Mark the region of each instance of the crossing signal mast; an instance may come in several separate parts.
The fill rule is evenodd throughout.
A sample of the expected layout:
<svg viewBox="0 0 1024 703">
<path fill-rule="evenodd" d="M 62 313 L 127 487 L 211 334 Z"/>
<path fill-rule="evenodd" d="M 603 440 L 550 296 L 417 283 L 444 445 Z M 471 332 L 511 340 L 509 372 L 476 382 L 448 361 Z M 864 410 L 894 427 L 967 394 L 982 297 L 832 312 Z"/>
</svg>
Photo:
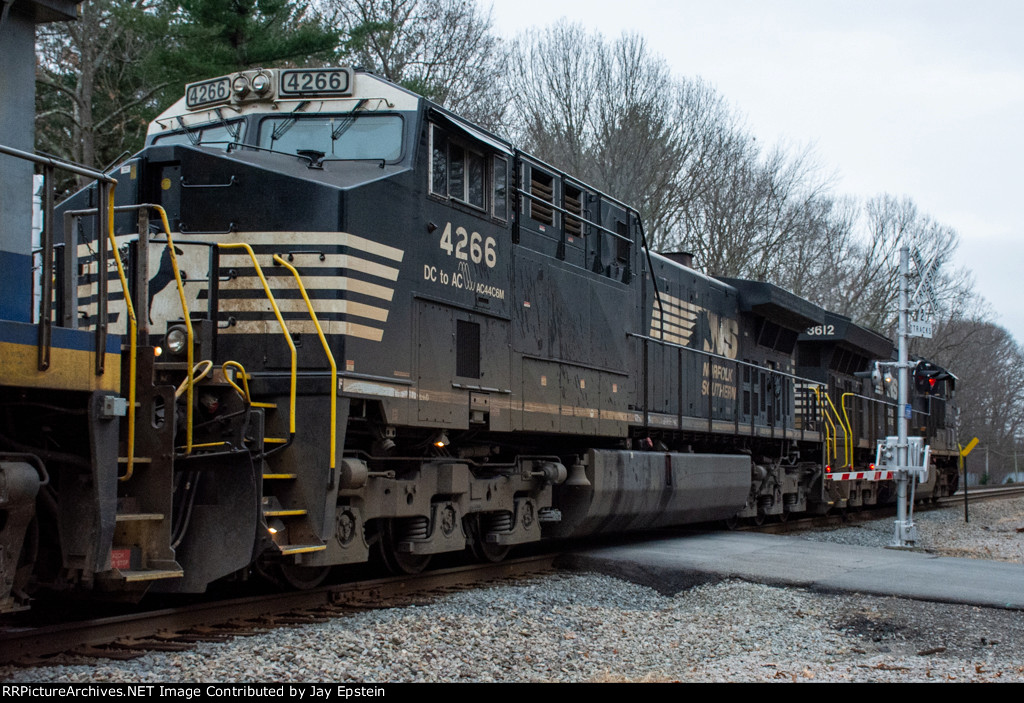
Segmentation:
<svg viewBox="0 0 1024 703">
<path fill-rule="evenodd" d="M 876 466 L 892 468 L 897 482 L 897 518 L 894 525 L 892 547 L 909 547 L 916 543 L 916 527 L 913 522 L 912 510 L 915 482 L 927 480 L 930 462 L 930 451 L 922 438 L 908 438 L 908 427 L 913 408 L 909 402 L 909 372 L 912 366 L 909 362 L 908 343 L 909 337 L 922 337 L 931 338 L 934 318 L 938 305 L 930 279 L 937 267 L 936 254 L 925 260 L 917 246 L 912 252 L 905 244 L 900 250 L 900 271 L 898 341 L 898 402 L 900 410 L 897 436 L 879 440 L 876 455 Z M 934 376 L 919 372 L 915 364 L 915 382 L 936 383 Z M 917 272 L 918 286 L 910 297 L 912 259 Z M 908 484 L 910 489 L 908 502 Z"/>
</svg>

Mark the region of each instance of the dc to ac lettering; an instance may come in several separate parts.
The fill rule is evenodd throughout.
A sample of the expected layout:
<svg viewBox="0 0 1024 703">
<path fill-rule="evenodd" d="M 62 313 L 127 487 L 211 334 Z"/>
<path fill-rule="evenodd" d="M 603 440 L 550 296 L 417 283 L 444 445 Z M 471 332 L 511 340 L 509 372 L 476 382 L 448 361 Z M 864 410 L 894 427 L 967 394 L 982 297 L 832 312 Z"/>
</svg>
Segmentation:
<svg viewBox="0 0 1024 703">
<path fill-rule="evenodd" d="M 505 300 L 505 289 L 472 280 L 467 273 L 462 271 L 448 272 L 442 270 L 435 266 L 424 264 L 423 273 L 424 280 L 434 283 L 439 283 L 444 286 L 450 286 L 457 289 L 468 290 L 480 295 L 484 295 L 500 300 Z"/>
</svg>

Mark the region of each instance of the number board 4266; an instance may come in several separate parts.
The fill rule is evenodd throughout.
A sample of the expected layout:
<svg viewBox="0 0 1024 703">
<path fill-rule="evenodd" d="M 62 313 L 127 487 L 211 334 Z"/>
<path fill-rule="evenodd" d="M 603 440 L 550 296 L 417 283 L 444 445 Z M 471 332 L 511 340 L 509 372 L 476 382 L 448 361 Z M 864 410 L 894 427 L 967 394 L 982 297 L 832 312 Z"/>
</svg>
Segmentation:
<svg viewBox="0 0 1024 703">
<path fill-rule="evenodd" d="M 228 101 L 231 95 L 230 84 L 230 77 L 222 77 L 214 79 L 193 83 L 186 86 L 186 104 L 189 109 L 194 109 L 198 107 L 220 103 Z"/>
<path fill-rule="evenodd" d="M 352 77 L 351 70 L 346 68 L 332 68 L 330 69 L 298 69 L 282 71 L 280 75 L 279 95 L 284 97 L 295 96 L 343 96 L 350 95 L 352 91 Z"/>
</svg>

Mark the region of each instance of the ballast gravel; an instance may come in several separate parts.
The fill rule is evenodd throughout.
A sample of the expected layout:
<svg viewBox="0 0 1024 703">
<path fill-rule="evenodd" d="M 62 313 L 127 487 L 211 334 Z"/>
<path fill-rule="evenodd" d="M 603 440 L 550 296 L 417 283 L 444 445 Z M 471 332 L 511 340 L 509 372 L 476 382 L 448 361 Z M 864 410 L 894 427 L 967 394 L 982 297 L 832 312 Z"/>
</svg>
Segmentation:
<svg viewBox="0 0 1024 703">
<path fill-rule="evenodd" d="M 914 513 L 913 520 L 918 529 L 915 549 L 941 556 L 998 560 L 1024 564 L 1024 533 L 1018 531 L 1024 528 L 1024 499 L 971 502 L 969 497 L 966 512 L 963 506 Z M 807 539 L 845 544 L 884 547 L 891 543 L 894 531 L 894 517 L 858 523 L 837 529 L 808 531 L 802 535 Z"/>
<path fill-rule="evenodd" d="M 427 605 L 365 612 L 318 624 L 276 630 L 223 643 L 203 643 L 184 653 L 151 653 L 130 661 L 99 660 L 31 668 L 1 668 L 0 681 L 11 682 L 675 682 L 824 681 L 895 682 L 917 681 L 1024 682 L 1024 612 L 855 595 L 823 595 L 803 590 L 732 581 L 699 586 L 670 596 L 604 575 L 561 574 L 445 596 Z M 955 509 L 918 514 L 919 547 L 937 552 L 1024 563 L 1024 499 L 974 504 L 968 526 Z M 887 519 L 826 532 L 807 533 L 805 538 L 883 547 L 891 540 L 892 520 Z"/>
</svg>

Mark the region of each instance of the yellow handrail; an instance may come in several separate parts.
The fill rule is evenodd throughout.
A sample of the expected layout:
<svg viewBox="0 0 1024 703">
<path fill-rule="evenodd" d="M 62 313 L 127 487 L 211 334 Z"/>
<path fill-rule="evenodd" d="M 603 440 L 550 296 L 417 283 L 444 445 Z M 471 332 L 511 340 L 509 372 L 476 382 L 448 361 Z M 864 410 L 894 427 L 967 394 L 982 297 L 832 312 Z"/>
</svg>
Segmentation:
<svg viewBox="0 0 1024 703">
<path fill-rule="evenodd" d="M 844 452 L 846 449 L 846 444 L 849 444 L 848 454 L 851 458 L 852 463 L 853 449 L 852 424 L 848 417 L 845 403 L 848 396 L 856 395 L 854 393 L 848 392 L 841 395 L 841 406 L 846 424 L 847 428 L 847 436 L 844 442 Z"/>
<path fill-rule="evenodd" d="M 293 274 L 318 334 L 321 343 L 329 361 L 331 369 L 330 418 L 330 468 L 334 470 L 336 462 L 336 410 L 337 388 L 337 369 L 335 360 L 298 271 L 278 254 L 273 254 L 273 260 L 287 269 Z"/>
<path fill-rule="evenodd" d="M 167 240 L 167 246 L 181 304 L 187 333 L 186 350 L 187 369 L 186 404 L 186 436 L 185 455 L 190 454 L 193 448 L 193 389 L 195 381 L 194 376 L 194 334 L 184 290 L 183 282 L 175 253 L 175 249 L 166 212 L 162 206 L 150 204 L 144 206 L 154 210 L 159 214 L 163 227 L 163 233 Z"/>
<path fill-rule="evenodd" d="M 297 382 L 297 351 L 282 315 L 254 252 L 249 244 L 243 243 L 218 243 L 217 247 L 225 249 L 240 248 L 246 251 L 254 266 L 256 273 L 259 278 L 289 347 L 291 355 L 291 374 L 290 397 L 289 426 L 289 439 L 294 438 L 295 430 L 296 388 Z"/>
<path fill-rule="evenodd" d="M 836 435 L 834 423 L 827 413 L 827 408 L 821 401 L 821 394 L 819 386 L 812 386 L 816 395 L 819 408 L 827 424 L 825 425 L 826 435 L 826 464 L 831 465 L 832 456 L 835 455 L 835 447 Z M 831 427 L 831 434 L 828 428 Z"/>
<path fill-rule="evenodd" d="M 199 382 L 209 374 L 213 366 L 212 360 L 204 360 L 196 364 L 196 368 L 202 368 L 198 375 L 194 375 L 194 368 L 192 375 L 178 386 L 175 392 L 175 398 L 178 399 L 185 392 L 187 387 Z"/>
<path fill-rule="evenodd" d="M 136 414 L 136 401 L 137 389 L 136 378 L 137 356 L 137 318 L 129 290 L 128 284 L 119 253 L 115 235 L 114 220 L 115 185 L 111 185 L 108 191 L 108 234 L 122 289 L 129 319 L 129 345 L 130 349 L 129 364 L 128 428 L 127 449 L 127 465 L 125 475 L 119 477 L 119 481 L 127 481 L 133 476 L 135 456 L 134 455 Z M 101 277 L 100 285 L 105 284 Z"/>
<path fill-rule="evenodd" d="M 250 394 L 247 381 L 247 374 L 243 366 L 238 361 L 227 361 L 222 364 L 222 369 L 225 381 L 235 389 L 247 404 L 251 402 L 250 398 Z M 228 367 L 236 369 L 242 380 L 243 387 L 239 387 L 230 377 L 227 373 Z"/>
<path fill-rule="evenodd" d="M 135 459 L 134 454 L 136 415 L 137 381 L 137 346 L 138 336 L 137 317 L 129 290 L 127 280 L 118 251 L 114 223 L 116 184 L 111 183 L 109 190 L 108 201 L 108 230 L 107 235 L 110 241 L 123 293 L 129 320 L 129 377 L 127 463 L 125 475 L 119 477 L 119 481 L 128 481 L 133 475 Z M 187 410 L 187 434 L 186 453 L 191 453 L 193 416 L 192 400 L 193 374 L 193 343 L 194 335 L 182 280 L 176 257 L 168 219 L 165 211 L 160 205 L 146 204 L 137 206 L 138 209 L 149 208 L 158 211 L 162 222 L 181 303 L 187 330 L 187 359 L 188 363 Z M 148 256 L 148 252 L 140 252 L 139 256 Z"/>
<path fill-rule="evenodd" d="M 826 390 L 824 396 L 828 402 L 828 406 L 831 407 L 834 417 L 840 424 L 844 430 L 844 435 L 850 434 L 847 428 L 842 422 L 839 416 L 839 413 Z M 844 466 L 849 466 L 851 458 L 846 449 L 846 437 L 844 437 Z"/>
</svg>

